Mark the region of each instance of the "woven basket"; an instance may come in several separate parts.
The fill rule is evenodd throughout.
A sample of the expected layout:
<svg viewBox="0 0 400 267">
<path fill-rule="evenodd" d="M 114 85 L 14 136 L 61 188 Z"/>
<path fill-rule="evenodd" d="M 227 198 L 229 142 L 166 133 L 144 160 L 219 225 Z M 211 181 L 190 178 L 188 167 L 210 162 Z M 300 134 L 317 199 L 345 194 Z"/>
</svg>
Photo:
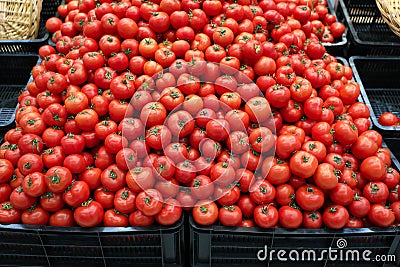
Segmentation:
<svg viewBox="0 0 400 267">
<path fill-rule="evenodd" d="M 389 27 L 396 35 L 400 37 L 400 0 L 376 0 L 377 7 L 378 7 L 381 13 L 382 17 Z"/>
<path fill-rule="evenodd" d="M 37 37 L 40 19 L 40 15 L 42 7 L 42 0 L 0 0 L 0 39 L 12 40 L 27 39 L 34 39 Z"/>
</svg>

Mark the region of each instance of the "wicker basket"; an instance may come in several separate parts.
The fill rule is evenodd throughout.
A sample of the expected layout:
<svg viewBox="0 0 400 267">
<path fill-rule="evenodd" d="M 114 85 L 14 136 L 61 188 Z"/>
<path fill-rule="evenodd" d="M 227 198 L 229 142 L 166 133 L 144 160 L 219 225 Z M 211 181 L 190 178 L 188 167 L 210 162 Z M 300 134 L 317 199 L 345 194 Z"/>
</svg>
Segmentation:
<svg viewBox="0 0 400 267">
<path fill-rule="evenodd" d="M 42 7 L 42 0 L 0 0 L 0 39 L 12 40 L 27 39 L 34 39 L 37 37 L 40 19 L 40 15 Z"/>
<path fill-rule="evenodd" d="M 389 27 L 396 35 L 400 37 L 400 1 L 398 0 L 376 0 L 376 3 L 381 13 L 382 17 Z"/>
</svg>

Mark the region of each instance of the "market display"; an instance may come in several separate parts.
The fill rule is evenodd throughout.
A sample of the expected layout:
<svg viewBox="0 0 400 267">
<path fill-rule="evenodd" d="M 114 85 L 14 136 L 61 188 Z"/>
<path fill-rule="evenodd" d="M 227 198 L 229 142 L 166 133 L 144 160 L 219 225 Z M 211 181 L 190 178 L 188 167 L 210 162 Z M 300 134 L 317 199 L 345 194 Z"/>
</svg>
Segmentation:
<svg viewBox="0 0 400 267">
<path fill-rule="evenodd" d="M 391 166 L 391 152 L 382 146 L 382 135 L 371 128 L 369 108 L 359 100 L 360 86 L 354 81 L 352 69 L 326 51 L 323 43 L 333 42 L 344 34 L 345 28 L 328 10 L 326 1 L 301 0 L 297 1 L 263 0 L 257 3 L 246 0 L 233 1 L 205 0 L 118 1 L 72 0 L 58 7 L 59 17 L 50 18 L 46 24 L 54 46 L 44 45 L 38 50 L 43 62 L 32 69 L 32 80 L 18 99 L 19 107 L 15 115 L 16 127 L 6 133 L 0 152 L 0 222 L 58 226 L 146 226 L 154 224 L 171 225 L 179 220 L 184 209 L 191 210 L 196 223 L 203 225 L 221 224 L 225 226 L 303 228 L 358 228 L 368 226 L 388 227 L 400 220 L 400 203 L 398 194 L 399 172 Z M 387 114 L 380 120 L 385 123 L 397 124 L 397 117 Z"/>
</svg>

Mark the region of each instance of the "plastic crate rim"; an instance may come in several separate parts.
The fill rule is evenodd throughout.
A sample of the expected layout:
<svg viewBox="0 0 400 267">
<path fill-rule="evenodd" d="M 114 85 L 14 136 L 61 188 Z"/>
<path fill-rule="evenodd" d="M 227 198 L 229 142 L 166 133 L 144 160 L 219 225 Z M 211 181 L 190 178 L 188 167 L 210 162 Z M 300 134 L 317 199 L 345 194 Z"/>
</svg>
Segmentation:
<svg viewBox="0 0 400 267">
<path fill-rule="evenodd" d="M 370 102 L 364 86 L 362 82 L 361 78 L 358 72 L 355 61 L 358 60 L 367 60 L 371 61 L 378 60 L 382 60 L 399 61 L 399 58 L 397 58 L 386 56 L 352 56 L 349 60 L 351 68 L 356 71 L 353 71 L 354 76 L 360 87 L 361 95 L 365 104 L 369 107 L 371 107 L 371 103 Z M 390 131 L 400 131 L 400 127 L 392 126 L 384 126 L 379 123 L 376 115 L 372 108 L 369 108 L 370 112 L 370 120 L 371 118 L 373 124 L 379 128 L 383 130 Z"/>
<path fill-rule="evenodd" d="M 112 233 L 131 234 L 131 233 L 138 234 L 175 233 L 179 232 L 183 228 L 184 216 L 181 216 L 180 220 L 171 226 L 167 226 L 155 225 L 143 227 L 94 227 L 90 228 L 78 227 L 65 227 L 43 226 L 28 225 L 18 224 L 0 224 L 0 230 L 7 230 L 32 232 L 47 233 L 53 233 L 57 232 L 68 233 L 87 233 L 91 234 L 102 233 L 108 234 Z"/>
<path fill-rule="evenodd" d="M 346 4 L 345 6 L 344 0 L 339 0 L 339 5 L 342 10 L 345 17 L 346 23 L 347 23 L 350 30 L 352 39 L 358 44 L 363 45 L 376 46 L 376 42 L 366 41 L 362 41 L 362 40 L 358 38 L 357 31 L 356 31 L 347 9 Z M 400 44 L 400 39 L 398 43 L 390 42 L 386 42 L 384 41 L 379 43 L 379 46 L 390 47 L 395 46 Z"/>
</svg>

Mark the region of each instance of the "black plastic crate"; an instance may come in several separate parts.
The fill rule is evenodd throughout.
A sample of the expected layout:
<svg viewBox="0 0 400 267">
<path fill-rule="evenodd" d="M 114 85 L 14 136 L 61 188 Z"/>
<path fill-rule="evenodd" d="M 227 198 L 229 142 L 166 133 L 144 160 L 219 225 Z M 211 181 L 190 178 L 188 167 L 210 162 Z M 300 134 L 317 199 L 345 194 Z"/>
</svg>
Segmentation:
<svg viewBox="0 0 400 267">
<path fill-rule="evenodd" d="M 0 266 L 83 266 L 87 267 L 114 266 L 144 266 L 148 267 L 163 266 L 184 266 L 184 226 L 182 217 L 176 224 L 169 227 L 162 226 L 138 227 L 101 227 L 85 229 L 77 227 L 62 227 L 15 225 L 0 225 Z"/>
<path fill-rule="evenodd" d="M 190 223 L 192 246 L 192 255 L 191 264 L 195 267 L 217 266 L 221 267 L 238 266 L 260 267 L 269 266 L 316 266 L 320 267 L 327 266 L 335 267 L 344 266 L 379 266 L 392 267 L 399 266 L 399 259 L 400 255 L 399 244 L 400 240 L 399 229 L 391 228 L 384 229 L 380 228 L 368 228 L 335 230 L 317 229 L 313 230 L 307 229 L 290 230 L 278 228 L 273 229 L 226 227 L 217 225 L 206 227 L 198 226 L 191 216 Z M 368 258 L 373 259 L 378 255 L 393 255 L 389 262 L 365 261 L 362 256 L 365 250 L 372 251 Z M 277 254 L 280 249 L 286 251 L 285 257 L 289 261 L 278 261 Z M 336 261 L 328 260 L 328 254 L 329 248 L 337 251 L 332 254 L 338 256 Z M 299 254 L 299 261 L 290 261 L 289 253 L 297 257 L 291 250 L 296 250 Z M 307 261 L 307 259 L 314 259 L 312 254 L 308 256 L 307 250 L 315 251 L 316 259 L 321 258 L 321 260 Z M 267 259 L 263 261 L 256 257 L 261 249 L 260 257 L 264 257 L 265 245 L 267 249 Z M 358 250 L 359 262 L 355 253 L 353 257 L 349 254 Z M 269 252 L 275 250 L 271 261 Z"/>
<path fill-rule="evenodd" d="M 0 40 L 0 53 L 26 53 L 33 52 L 37 53 L 39 47 L 47 43 L 47 41 L 49 38 L 49 34 L 45 27 L 45 24 L 48 18 L 52 17 L 56 15 L 58 6 L 61 4 L 62 0 L 43 0 L 42 4 L 42 8 L 40 16 L 40 20 L 38 32 L 36 39 L 28 40 Z"/>
<path fill-rule="evenodd" d="M 382 18 L 379 10 L 374 0 L 338 0 L 336 11 L 339 20 L 345 23 L 350 33 L 349 35 L 350 41 L 349 55 L 400 55 L 400 38 L 392 32 Z"/>
<path fill-rule="evenodd" d="M 37 54 L 0 54 L 0 127 L 5 127 L 13 123 L 15 116 L 15 111 L 18 103 L 17 99 L 20 93 L 25 89 L 30 77 L 31 70 L 40 60 Z"/>
<path fill-rule="evenodd" d="M 383 126 L 377 122 L 381 114 L 388 111 L 392 112 L 400 117 L 400 58 L 392 57 L 363 57 L 355 56 L 350 58 L 350 64 L 353 70 L 356 80 L 360 86 L 362 98 L 370 110 L 373 126 L 382 134 L 386 136 L 399 137 L 400 135 L 400 127 L 388 126 Z"/>
<path fill-rule="evenodd" d="M 340 230 L 324 229 L 286 229 L 280 228 L 264 229 L 257 227 L 250 228 L 234 227 L 226 227 L 221 225 L 201 226 L 195 223 L 191 215 L 189 221 L 191 246 L 190 251 L 191 255 L 190 262 L 193 267 L 229 267 L 236 266 L 259 267 L 297 266 L 304 267 L 347 267 L 351 266 L 358 267 L 393 267 L 400 266 L 400 225 L 387 228 L 376 227 L 352 229 L 348 228 Z M 382 146 L 391 150 L 392 167 L 400 172 L 400 163 L 396 158 L 400 153 L 400 139 L 385 139 Z M 266 245 L 268 251 L 275 250 L 271 261 L 268 257 L 272 254 L 267 254 L 267 260 L 261 261 L 256 257 L 260 250 L 264 250 Z M 301 259 L 303 251 L 314 250 L 317 258 L 323 258 L 323 260 L 306 261 L 308 253 L 304 252 L 304 260 Z M 300 258 L 296 261 L 290 261 L 288 254 L 292 250 L 299 252 Z M 285 250 L 287 261 L 278 261 L 277 254 L 279 250 Z M 329 248 L 336 250 L 337 260 L 329 260 L 328 255 Z M 362 254 L 367 250 L 371 251 L 370 261 L 363 260 Z M 376 255 L 384 255 L 387 259 L 391 258 L 385 262 L 376 261 Z M 358 250 L 359 260 L 353 260 L 350 254 Z M 263 251 L 259 256 L 264 256 Z"/>
</svg>

